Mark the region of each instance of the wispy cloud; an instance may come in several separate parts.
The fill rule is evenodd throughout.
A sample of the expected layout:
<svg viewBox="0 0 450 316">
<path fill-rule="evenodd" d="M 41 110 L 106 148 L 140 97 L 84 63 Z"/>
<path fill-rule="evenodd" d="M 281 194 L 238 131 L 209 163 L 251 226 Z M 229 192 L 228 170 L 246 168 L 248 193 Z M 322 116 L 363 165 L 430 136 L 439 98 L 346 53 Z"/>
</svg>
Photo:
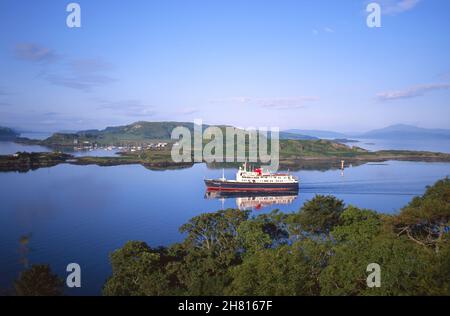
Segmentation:
<svg viewBox="0 0 450 316">
<path fill-rule="evenodd" d="M 377 1 L 380 5 L 382 9 L 381 12 L 386 15 L 394 15 L 402 13 L 411 10 L 417 6 L 420 2 L 422 0 L 381 0 Z"/>
<path fill-rule="evenodd" d="M 200 111 L 196 108 L 190 107 L 182 109 L 179 111 L 178 110 L 178 114 L 185 115 L 190 115 L 198 113 Z"/>
<path fill-rule="evenodd" d="M 42 111 L 38 109 L 23 110 L 19 107 L 15 107 L 14 109 L 7 109 L 2 113 L 0 113 L 0 119 L 4 119 L 6 123 L 3 125 L 10 126 L 20 126 L 26 130 L 47 131 L 57 131 L 63 128 L 66 130 L 78 130 L 83 126 L 87 126 L 90 128 L 98 124 L 98 117 L 89 117 L 87 113 L 67 113 L 51 111 Z"/>
<path fill-rule="evenodd" d="M 330 27 L 327 26 L 327 27 L 322 28 L 321 30 L 317 29 L 313 29 L 312 32 L 313 35 L 319 35 L 319 33 L 334 33 L 336 32 L 334 28 Z"/>
<path fill-rule="evenodd" d="M 90 92 L 95 88 L 116 81 L 109 73 L 114 67 L 113 65 L 99 58 L 71 59 L 58 54 L 51 49 L 35 43 L 20 43 L 15 46 L 15 56 L 19 59 L 40 64 L 42 68 L 38 76 L 53 85 L 61 86 L 86 92 Z M 61 64 L 61 60 L 66 62 Z"/>
<path fill-rule="evenodd" d="M 60 124 L 69 120 L 75 120 L 75 119 L 72 115 L 68 115 L 63 113 L 55 112 L 49 111 L 51 112 L 35 113 L 35 116 L 38 120 L 39 124 L 46 125 L 55 125 Z"/>
<path fill-rule="evenodd" d="M 53 85 L 62 86 L 86 92 L 90 92 L 93 88 L 101 86 L 115 81 L 115 79 L 105 75 L 96 75 L 74 76 L 68 76 L 55 74 L 51 74 L 46 76 L 46 80 Z"/>
<path fill-rule="evenodd" d="M 153 106 L 145 105 L 139 100 L 123 100 L 119 101 L 112 101 L 114 102 L 102 101 L 98 108 L 98 109 L 103 110 L 107 110 L 114 113 L 125 116 L 134 117 L 144 117 L 155 116 L 156 112 Z"/>
<path fill-rule="evenodd" d="M 54 51 L 49 48 L 40 45 L 35 43 L 19 43 L 15 45 L 14 51 L 16 58 L 32 62 L 44 63 L 48 63 L 57 61 L 61 57 L 54 52 Z"/>
<path fill-rule="evenodd" d="M 8 92 L 1 87 L 0 88 L 0 97 L 2 97 L 2 99 L 0 99 L 0 107 L 7 107 L 11 106 L 11 103 L 7 102 L 6 103 L 3 99 L 9 95 L 12 94 Z"/>
<path fill-rule="evenodd" d="M 446 71 L 439 73 L 436 77 L 437 79 L 441 81 L 448 80 L 450 79 L 450 71 Z"/>
<path fill-rule="evenodd" d="M 52 84 L 66 87 L 79 90 L 86 92 L 90 92 L 93 88 L 114 82 L 116 79 L 112 78 L 108 73 L 113 67 L 111 64 L 98 58 L 92 59 L 78 59 L 70 61 L 67 65 L 67 72 L 58 74 L 53 73 L 45 76 L 46 80 Z"/>
<path fill-rule="evenodd" d="M 400 99 L 404 99 L 417 97 L 422 96 L 427 93 L 432 91 L 439 90 L 443 90 L 450 89 L 450 83 L 435 83 L 433 84 L 429 84 L 419 85 L 408 88 L 401 90 L 389 91 L 378 93 L 377 96 L 378 100 L 383 101 L 388 101 Z"/>
<path fill-rule="evenodd" d="M 264 108 L 280 110 L 300 109 L 305 107 L 305 103 L 310 102 L 316 101 L 320 98 L 316 97 L 312 97 L 304 96 L 305 97 L 289 98 L 262 99 L 256 100 L 255 101 L 258 105 Z"/>
<path fill-rule="evenodd" d="M 263 108 L 280 110 L 299 109 L 305 107 L 305 103 L 319 100 L 319 97 L 304 96 L 299 97 L 285 98 L 261 98 L 239 97 L 235 97 L 231 98 L 210 100 L 211 103 L 213 103 L 249 105 L 257 106 Z"/>
<path fill-rule="evenodd" d="M 57 112 L 53 112 L 49 111 L 51 112 L 44 112 L 42 115 L 46 117 L 57 117 L 63 115 L 62 113 Z"/>
<path fill-rule="evenodd" d="M 77 59 L 70 62 L 71 67 L 74 72 L 82 75 L 88 73 L 93 73 L 98 72 L 109 71 L 113 69 L 114 67 L 113 65 L 100 58 L 93 58 L 89 59 Z"/>
</svg>

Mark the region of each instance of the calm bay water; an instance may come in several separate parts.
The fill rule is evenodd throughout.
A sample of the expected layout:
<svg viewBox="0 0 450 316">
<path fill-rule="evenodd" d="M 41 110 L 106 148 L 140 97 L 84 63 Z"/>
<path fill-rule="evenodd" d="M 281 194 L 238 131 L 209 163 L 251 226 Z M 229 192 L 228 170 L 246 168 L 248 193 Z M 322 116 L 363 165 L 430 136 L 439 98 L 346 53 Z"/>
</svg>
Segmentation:
<svg viewBox="0 0 450 316">
<path fill-rule="evenodd" d="M 373 151 L 382 150 L 415 150 L 437 152 L 450 153 L 450 140 L 446 139 L 438 140 L 400 140 L 378 139 L 359 139 L 355 138 L 360 142 L 354 143 L 347 143 L 351 146 L 355 145 L 365 149 Z"/>
<path fill-rule="evenodd" d="M 9 155 L 14 154 L 18 152 L 51 152 L 51 149 L 47 148 L 43 146 L 33 145 L 27 145 L 19 144 L 12 142 L 0 142 L 0 155 Z"/>
<path fill-rule="evenodd" d="M 36 145 L 28 145 L 11 142 L 0 142 L 0 155 L 10 155 L 14 154 L 18 152 L 52 152 L 52 149 L 44 146 Z M 66 152 L 75 156 L 87 156 L 100 157 L 115 156 L 118 154 L 114 151 L 110 151 L 105 149 L 97 149 L 89 151 L 90 150 L 76 151 L 68 151 Z"/>
<path fill-rule="evenodd" d="M 222 177 L 222 170 L 208 169 L 206 165 L 200 164 L 188 169 L 164 171 L 151 171 L 139 165 L 110 167 L 61 165 L 52 168 L 42 169 L 26 173 L 0 173 L 0 289 L 9 287 L 26 264 L 48 263 L 60 276 L 66 276 L 65 267 L 73 261 L 82 266 L 82 289 L 66 290 L 68 295 L 87 294 L 99 294 L 103 283 L 111 272 L 108 257 L 110 253 L 130 240 L 144 240 L 151 246 L 168 245 L 182 240 L 183 236 L 178 232 L 178 228 L 192 217 L 205 212 L 211 212 L 224 208 L 250 208 L 255 215 L 278 208 L 285 212 L 297 211 L 305 201 L 313 198 L 315 194 L 332 194 L 350 204 L 387 213 L 396 213 L 415 196 L 422 194 L 427 186 L 450 174 L 450 163 L 388 162 L 379 164 L 369 164 L 347 168 L 342 175 L 340 170 L 318 171 L 302 171 L 294 173 L 301 179 L 299 196 L 247 196 L 231 197 L 205 196 L 204 178 Z M 234 178 L 235 170 L 225 170 L 226 178 Z"/>
</svg>

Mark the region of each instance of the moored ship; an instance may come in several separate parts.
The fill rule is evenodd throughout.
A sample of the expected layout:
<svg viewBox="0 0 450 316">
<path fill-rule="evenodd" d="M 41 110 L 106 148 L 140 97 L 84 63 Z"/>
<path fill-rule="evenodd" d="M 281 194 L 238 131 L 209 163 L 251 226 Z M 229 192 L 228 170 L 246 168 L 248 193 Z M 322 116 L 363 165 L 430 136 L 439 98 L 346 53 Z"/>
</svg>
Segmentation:
<svg viewBox="0 0 450 316">
<path fill-rule="evenodd" d="M 206 179 L 205 183 L 209 191 L 236 191 L 259 192 L 292 191 L 291 192 L 299 191 L 299 180 L 295 177 L 287 173 L 276 173 L 264 172 L 261 168 L 257 168 L 248 170 L 248 166 L 245 162 L 237 172 L 235 180 L 227 180 L 224 176 L 220 179 Z"/>
</svg>

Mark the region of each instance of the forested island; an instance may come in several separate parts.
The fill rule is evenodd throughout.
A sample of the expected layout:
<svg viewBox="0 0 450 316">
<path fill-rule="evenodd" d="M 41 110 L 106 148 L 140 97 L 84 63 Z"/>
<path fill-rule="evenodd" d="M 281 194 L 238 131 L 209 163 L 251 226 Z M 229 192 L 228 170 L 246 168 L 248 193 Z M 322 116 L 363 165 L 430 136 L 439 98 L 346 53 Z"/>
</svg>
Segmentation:
<svg viewBox="0 0 450 316">
<path fill-rule="evenodd" d="M 182 122 L 138 122 L 124 126 L 110 127 L 103 130 L 89 130 L 72 133 L 56 133 L 43 140 L 31 139 L 15 136 L 14 141 L 21 144 L 46 146 L 55 153 L 19 153 L 15 155 L 0 156 L 0 171 L 24 171 L 51 166 L 61 163 L 84 165 L 114 166 L 128 164 L 140 164 L 150 169 L 158 170 L 191 167 L 195 162 L 187 161 L 180 163 L 176 163 L 172 160 L 171 151 L 173 146 L 177 144 L 176 140 L 171 139 L 171 134 L 173 129 L 181 126 L 194 133 L 194 123 Z M 381 162 L 391 160 L 439 162 L 450 162 L 450 154 L 421 151 L 395 150 L 369 151 L 359 147 L 341 143 L 344 140 L 326 140 L 292 133 L 282 132 L 279 144 L 279 156 L 280 168 L 294 170 L 310 169 L 327 170 L 341 167 L 342 160 L 347 165 L 358 165 L 370 162 Z M 67 153 L 81 151 L 88 152 L 99 148 L 119 151 L 118 155 L 107 157 L 75 157 L 61 152 Z M 234 167 L 238 164 L 214 162 L 207 165 L 212 168 Z M 221 125 L 217 127 L 225 134 L 225 130 L 230 126 Z M 249 139 L 246 135 L 246 156 L 248 157 Z M 203 139 L 203 146 L 208 145 L 208 140 Z M 204 130 L 211 126 L 203 125 Z M 226 153 L 225 143 L 222 151 Z M 8 128 L 9 134 L 14 132 Z M 267 140 L 270 148 L 270 139 Z M 30 163 L 25 162 L 29 159 Z"/>
<path fill-rule="evenodd" d="M 423 196 L 416 197 L 396 215 L 388 215 L 348 205 L 335 197 L 318 195 L 303 205 L 297 212 L 283 213 L 275 210 L 271 213 L 251 216 L 249 212 L 236 209 L 228 209 L 196 216 L 179 228 L 185 236 L 184 240 L 169 247 L 157 247 L 142 241 L 131 241 L 109 255 L 113 273 L 103 286 L 102 294 L 120 296 L 183 295 L 232 295 L 241 296 L 284 295 L 288 296 L 345 295 L 450 295 L 450 179 L 446 178 L 429 187 Z M 46 265 L 35 265 L 22 272 L 11 289 L 4 291 L 10 295 L 63 295 L 63 281 Z M 381 269 L 381 287 L 368 287 L 366 281 L 368 276 L 367 265 L 377 263 Z"/>
</svg>

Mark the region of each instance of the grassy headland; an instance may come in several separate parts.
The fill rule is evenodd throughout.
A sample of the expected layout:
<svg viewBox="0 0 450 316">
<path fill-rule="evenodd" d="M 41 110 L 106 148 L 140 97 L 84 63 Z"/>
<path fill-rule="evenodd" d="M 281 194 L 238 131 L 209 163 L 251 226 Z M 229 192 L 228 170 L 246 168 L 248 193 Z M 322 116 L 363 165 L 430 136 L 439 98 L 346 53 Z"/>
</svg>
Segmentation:
<svg viewBox="0 0 450 316">
<path fill-rule="evenodd" d="M 340 166 L 342 159 L 347 163 L 356 164 L 356 165 L 369 162 L 381 162 L 390 160 L 407 161 L 444 162 L 450 162 L 450 154 L 423 151 L 393 150 L 369 151 L 356 146 L 350 146 L 326 140 L 308 141 L 282 140 L 280 143 L 280 165 L 285 168 L 301 169 L 308 168 L 320 165 L 326 167 L 331 168 Z"/>
</svg>

